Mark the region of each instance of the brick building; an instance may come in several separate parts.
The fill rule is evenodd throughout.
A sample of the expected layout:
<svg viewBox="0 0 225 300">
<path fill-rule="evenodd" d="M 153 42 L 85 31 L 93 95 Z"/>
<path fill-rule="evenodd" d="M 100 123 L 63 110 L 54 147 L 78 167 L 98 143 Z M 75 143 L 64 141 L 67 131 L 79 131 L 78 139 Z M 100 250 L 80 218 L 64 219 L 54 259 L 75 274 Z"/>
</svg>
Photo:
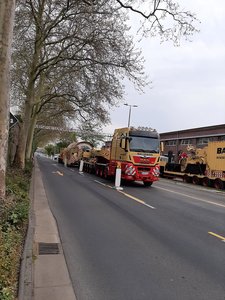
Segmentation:
<svg viewBox="0 0 225 300">
<path fill-rule="evenodd" d="M 162 143 L 163 141 L 164 146 L 164 150 L 161 155 L 166 155 L 170 154 L 175 162 L 177 162 L 178 155 L 179 151 L 186 152 L 188 147 L 186 146 L 191 145 L 197 148 L 202 148 L 207 145 L 209 141 L 218 141 L 225 140 L 225 124 L 220 124 L 222 125 L 217 125 L 197 128 L 189 129 L 174 131 L 170 132 L 160 133 L 160 139 Z"/>
</svg>

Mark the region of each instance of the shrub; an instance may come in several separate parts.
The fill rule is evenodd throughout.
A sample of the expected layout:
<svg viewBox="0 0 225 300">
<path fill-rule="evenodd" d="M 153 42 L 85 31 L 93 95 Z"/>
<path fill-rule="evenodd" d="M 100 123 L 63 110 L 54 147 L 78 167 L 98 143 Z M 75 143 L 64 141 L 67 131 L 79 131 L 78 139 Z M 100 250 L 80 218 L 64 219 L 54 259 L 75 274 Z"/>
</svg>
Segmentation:
<svg viewBox="0 0 225 300">
<path fill-rule="evenodd" d="M 31 175 L 31 169 L 27 168 L 25 172 L 15 169 L 8 169 L 6 181 L 6 193 L 7 191 L 6 201 L 0 204 L 0 277 L 0 300 L 14 300 L 16 297 L 18 285 L 18 278 L 20 267 L 20 263 L 28 221 L 29 209 L 29 199 L 28 195 Z"/>
<path fill-rule="evenodd" d="M 5 232 L 1 230 L 2 228 L 0 227 L 0 299 L 5 300 L 10 300 L 14 299 L 17 289 L 17 283 L 18 279 L 19 269 L 20 256 L 22 252 L 22 235 L 18 233 L 18 230 L 9 227 Z"/>
</svg>

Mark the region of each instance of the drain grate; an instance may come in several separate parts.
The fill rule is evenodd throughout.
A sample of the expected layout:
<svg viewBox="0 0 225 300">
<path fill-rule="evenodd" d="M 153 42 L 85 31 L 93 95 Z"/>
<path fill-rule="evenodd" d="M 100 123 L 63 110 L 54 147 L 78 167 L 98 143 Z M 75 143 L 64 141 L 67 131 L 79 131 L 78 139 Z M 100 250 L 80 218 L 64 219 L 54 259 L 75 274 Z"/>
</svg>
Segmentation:
<svg viewBox="0 0 225 300">
<path fill-rule="evenodd" d="M 59 254 L 60 250 L 59 252 L 59 244 L 57 243 L 42 243 L 42 242 L 38 244 L 39 254 L 40 255 L 57 254 Z"/>
</svg>

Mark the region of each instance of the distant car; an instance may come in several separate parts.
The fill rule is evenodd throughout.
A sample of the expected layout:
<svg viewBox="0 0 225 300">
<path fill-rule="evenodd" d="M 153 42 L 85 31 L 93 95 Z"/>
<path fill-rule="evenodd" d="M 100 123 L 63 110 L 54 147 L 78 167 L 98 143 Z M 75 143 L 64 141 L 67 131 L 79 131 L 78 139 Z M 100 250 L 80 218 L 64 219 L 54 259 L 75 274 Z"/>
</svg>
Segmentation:
<svg viewBox="0 0 225 300">
<path fill-rule="evenodd" d="M 58 160 L 59 154 L 55 154 L 53 158 L 54 160 Z"/>
</svg>

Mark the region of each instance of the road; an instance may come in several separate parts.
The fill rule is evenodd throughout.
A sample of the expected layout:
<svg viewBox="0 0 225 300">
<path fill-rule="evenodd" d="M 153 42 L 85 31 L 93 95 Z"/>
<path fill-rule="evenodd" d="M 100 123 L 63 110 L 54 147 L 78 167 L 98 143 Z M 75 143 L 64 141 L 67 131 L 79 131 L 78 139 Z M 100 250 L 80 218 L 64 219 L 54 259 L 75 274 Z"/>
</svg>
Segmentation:
<svg viewBox="0 0 225 300">
<path fill-rule="evenodd" d="M 121 191 L 117 191 L 114 187 L 114 183 L 86 173 L 80 174 L 77 169 L 67 168 L 50 159 L 38 158 L 39 163 L 47 196 L 53 213 L 57 221 L 62 244 L 77 300 L 225 300 L 225 193 L 214 190 L 164 179 L 147 188 L 141 184 L 125 185 Z"/>
</svg>

